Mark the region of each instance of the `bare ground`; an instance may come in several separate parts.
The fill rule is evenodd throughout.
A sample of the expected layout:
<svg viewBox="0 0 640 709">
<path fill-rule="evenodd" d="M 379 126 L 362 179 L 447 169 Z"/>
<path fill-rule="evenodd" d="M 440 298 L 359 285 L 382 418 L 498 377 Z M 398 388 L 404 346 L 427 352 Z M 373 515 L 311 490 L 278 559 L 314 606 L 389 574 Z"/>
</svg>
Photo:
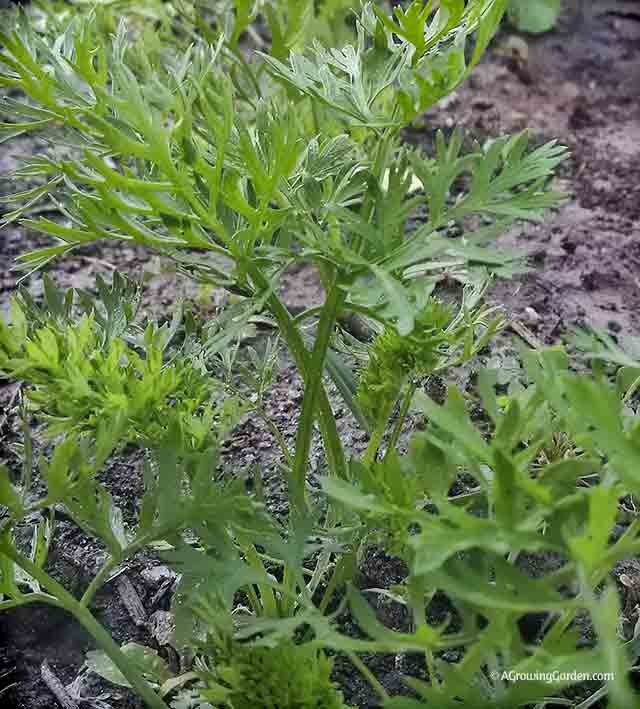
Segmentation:
<svg viewBox="0 0 640 709">
<path fill-rule="evenodd" d="M 407 142 L 430 145 L 435 126 L 449 131 L 456 124 L 481 140 L 528 127 L 537 143 L 557 137 L 571 148 L 573 158 L 556 181 L 570 196 L 566 204 L 541 225 L 520 225 L 502 239 L 529 249 L 534 269 L 524 276 L 497 284 L 491 297 L 544 342 L 555 342 L 577 325 L 589 323 L 620 337 L 640 336 L 640 98 L 640 10 L 636 2 L 582 2 L 582 12 L 569 12 L 555 33 L 528 42 L 528 58 L 514 56 L 507 31 L 500 38 L 504 48 L 493 51 L 465 86 L 425 118 L 425 126 L 407 131 Z M 57 705 L 40 677 L 40 663 L 46 658 L 62 681 L 69 684 L 76 677 L 92 640 L 65 615 L 48 608 L 14 611 L 0 616 L 0 687 L 15 683 L 15 687 L 0 696 L 0 703 L 8 709 L 45 709 Z M 80 257 L 55 265 L 49 271 L 61 286 L 91 287 L 96 274 L 152 272 L 143 306 L 149 314 L 162 316 L 181 297 L 198 297 L 198 290 L 175 275 L 143 250 L 122 245 L 103 244 L 85 250 Z M 103 550 L 61 517 L 49 569 L 74 592 L 84 588 L 98 567 Z M 267 431 L 255 420 L 245 420 L 224 454 L 237 470 L 259 463 L 275 511 L 284 504 L 283 483 L 276 470 L 277 454 Z M 161 561 L 151 555 L 140 555 L 124 571 L 138 593 L 148 617 L 169 608 L 171 579 Z M 119 642 L 137 640 L 153 644 L 153 622 L 136 626 L 113 581 L 98 595 L 93 609 Z M 293 440 L 303 385 L 285 360 L 270 398 L 269 409 L 289 440 Z M 122 455 L 104 475 L 127 520 L 134 520 L 141 485 L 139 455 Z M 37 244 L 37 237 L 19 226 L 5 230 L 0 241 L 0 310 L 5 309 L 17 276 L 9 270 L 12 259 Z M 373 549 L 361 568 L 361 586 L 383 588 L 400 581 L 405 571 L 399 562 Z M 323 293 L 313 273 L 303 268 L 286 276 L 283 286 L 287 303 L 293 308 L 320 302 Z M 0 429 L 0 459 L 15 467 L 19 425 L 15 407 L 9 408 L 13 388 L 0 387 L 0 403 L 9 417 Z M 335 671 L 350 704 L 363 708 L 378 706 L 370 689 L 347 663 L 339 662 Z M 370 657 L 367 662 L 388 690 L 405 692 L 399 672 L 412 672 L 410 658 Z M 26 139 L 9 142 L 0 153 L 0 191 L 7 193 L 16 187 L 4 178 L 22 154 L 48 149 L 41 140 Z M 141 706 L 132 696 L 94 680 L 87 687 L 91 693 L 107 692 L 105 699 L 116 709 Z M 335 414 L 348 447 L 360 450 L 367 441 L 338 403 Z M 393 628 L 407 624 L 400 608 L 387 604 L 376 609 Z M 446 599 L 436 599 L 431 611 L 436 618 L 446 610 Z M 322 451 L 317 445 L 313 452 L 314 467 L 322 467 Z M 508 360 L 509 348 L 502 343 L 493 355 Z M 40 287 L 37 277 L 27 284 L 36 296 Z"/>
</svg>

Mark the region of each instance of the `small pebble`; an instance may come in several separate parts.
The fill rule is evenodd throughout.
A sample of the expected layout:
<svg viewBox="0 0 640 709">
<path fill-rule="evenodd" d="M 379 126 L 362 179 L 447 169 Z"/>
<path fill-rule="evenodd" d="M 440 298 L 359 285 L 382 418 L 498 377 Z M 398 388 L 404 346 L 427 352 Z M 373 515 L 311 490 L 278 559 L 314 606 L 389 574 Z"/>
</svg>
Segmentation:
<svg viewBox="0 0 640 709">
<path fill-rule="evenodd" d="M 174 579 L 176 575 L 171 569 L 164 565 L 154 566 L 155 567 L 145 569 L 141 571 L 141 576 L 147 585 L 151 586 L 155 586 L 166 580 Z"/>
<path fill-rule="evenodd" d="M 148 621 L 148 629 L 152 636 L 157 642 L 159 646 L 174 645 L 175 641 L 174 637 L 175 633 L 175 620 L 171 612 L 159 610 L 152 614 Z"/>
</svg>

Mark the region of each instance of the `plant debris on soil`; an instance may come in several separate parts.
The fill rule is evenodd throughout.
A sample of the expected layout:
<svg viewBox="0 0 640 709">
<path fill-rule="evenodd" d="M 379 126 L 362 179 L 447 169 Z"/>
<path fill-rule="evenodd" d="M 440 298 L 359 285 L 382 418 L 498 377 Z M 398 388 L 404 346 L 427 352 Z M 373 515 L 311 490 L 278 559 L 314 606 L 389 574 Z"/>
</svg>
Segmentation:
<svg viewBox="0 0 640 709">
<path fill-rule="evenodd" d="M 505 244 L 523 247 L 529 252 L 532 271 L 495 285 L 490 298 L 504 307 L 507 315 L 541 342 L 554 343 L 577 326 L 587 324 L 606 330 L 615 337 L 640 336 L 640 9 L 635 2 L 592 1 L 566 12 L 558 28 L 545 36 L 520 40 L 506 29 L 470 80 L 405 134 L 408 142 L 429 147 L 436 127 L 448 131 L 459 124 L 469 137 L 480 140 L 528 128 L 539 144 L 556 137 L 571 148 L 573 158 L 557 180 L 558 188 L 570 194 L 566 204 L 537 225 L 521 225 L 502 238 Z M 58 704 L 52 685 L 78 706 L 99 706 L 83 700 L 82 695 L 100 696 L 105 705 L 124 709 L 143 706 L 132 694 L 89 675 L 77 680 L 92 640 L 65 614 L 49 607 L 30 607 L 0 614 L 0 705 L 9 709 L 48 709 Z M 167 655 L 166 617 L 175 576 L 160 560 L 147 552 L 126 566 L 99 592 L 94 605 L 97 616 L 118 642 L 136 641 L 152 645 Z M 92 288 L 96 275 L 116 271 L 134 276 L 147 272 L 143 309 L 148 315 L 163 315 L 182 298 L 211 303 L 217 294 L 204 293 L 139 247 L 105 243 L 85 249 L 78 258 L 53 265 L 48 272 L 60 286 Z M 84 588 L 99 566 L 104 551 L 61 514 L 49 564 L 51 573 L 75 593 Z M 277 468 L 278 456 L 269 432 L 257 420 L 246 420 L 225 450 L 225 462 L 239 472 L 259 464 L 268 496 L 276 514 L 284 498 Z M 126 520 L 133 520 L 142 486 L 140 455 L 124 453 L 111 464 L 104 477 Z M 302 383 L 285 361 L 268 402 L 269 412 L 291 441 L 295 437 L 296 415 L 302 396 Z M 0 312 L 5 312 L 19 275 L 10 270 L 12 259 L 43 241 L 36 235 L 15 223 L 4 230 L 0 239 Z M 15 467 L 20 440 L 19 395 L 14 385 L 0 385 L 0 461 Z M 283 278 L 284 299 L 292 310 L 319 303 L 324 294 L 313 271 L 300 267 Z M 8 176 L 23 154 L 43 152 L 52 147 L 42 138 L 21 137 L 3 145 L 0 154 L 0 192 L 7 195 L 17 187 Z M 402 579 L 404 571 L 398 562 L 372 549 L 361 569 L 361 588 L 388 588 Z M 379 706 L 371 688 L 347 663 L 336 662 L 336 673 L 348 704 L 363 708 Z M 401 674 L 411 674 L 411 657 L 369 657 L 367 664 L 389 692 L 407 691 L 401 684 Z M 365 448 L 367 435 L 357 429 L 343 406 L 333 407 L 346 445 L 353 450 Z M 400 628 L 406 621 L 398 604 L 377 601 L 376 610 L 390 627 Z M 35 276 L 25 284 L 38 297 L 40 280 Z M 430 609 L 435 617 L 446 612 L 436 597 Z M 319 469 L 323 458 L 318 442 L 313 459 Z M 494 347 L 506 347 L 502 339 Z"/>
</svg>

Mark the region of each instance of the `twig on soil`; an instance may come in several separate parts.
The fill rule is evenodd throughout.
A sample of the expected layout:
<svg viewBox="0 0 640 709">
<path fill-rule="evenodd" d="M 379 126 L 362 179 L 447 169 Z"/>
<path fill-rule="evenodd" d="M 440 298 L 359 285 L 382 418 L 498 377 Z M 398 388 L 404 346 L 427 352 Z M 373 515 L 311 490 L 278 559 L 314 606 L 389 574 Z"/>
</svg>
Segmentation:
<svg viewBox="0 0 640 709">
<path fill-rule="evenodd" d="M 117 581 L 117 588 L 124 605 L 135 624 L 139 627 L 144 626 L 147 621 L 147 614 L 138 594 L 130 580 L 126 575 L 121 575 Z"/>
<path fill-rule="evenodd" d="M 13 385 L 13 390 L 4 412 L 0 418 L 0 433 L 1 433 L 8 419 L 11 410 L 21 390 L 22 386 L 22 382 L 18 382 Z"/>
<path fill-rule="evenodd" d="M 47 661 L 45 659 L 41 665 L 41 675 L 42 679 L 50 691 L 56 698 L 63 709 L 79 709 L 79 705 L 68 693 L 64 686 L 51 669 Z"/>
<path fill-rule="evenodd" d="M 601 13 L 607 15 L 624 19 L 628 19 L 640 21 L 640 8 L 637 7 L 635 0 L 633 2 L 621 0 L 616 1 L 618 2 L 614 2 L 612 7 L 607 7 L 603 8 L 604 12 Z"/>
<path fill-rule="evenodd" d="M 520 337 L 531 347 L 534 349 L 542 349 L 543 343 L 522 323 L 516 320 L 511 320 L 508 327 L 516 333 Z"/>
<path fill-rule="evenodd" d="M 14 682 L 4 686 L 0 691 L 0 697 L 6 692 L 12 689 L 17 687 L 17 682 Z M 0 674 L 0 680 L 3 680 L 11 676 L 14 672 L 16 668 L 13 668 Z"/>
<path fill-rule="evenodd" d="M 176 582 L 176 578 L 169 578 L 164 581 L 160 587 L 154 594 L 151 599 L 149 603 L 151 610 L 155 610 L 157 606 L 164 596 L 169 593 Z"/>
<path fill-rule="evenodd" d="M 86 261 L 93 264 L 102 266 L 107 268 L 113 271 L 117 271 L 118 267 L 110 262 L 99 258 L 83 255 L 82 254 L 81 258 Z"/>
</svg>

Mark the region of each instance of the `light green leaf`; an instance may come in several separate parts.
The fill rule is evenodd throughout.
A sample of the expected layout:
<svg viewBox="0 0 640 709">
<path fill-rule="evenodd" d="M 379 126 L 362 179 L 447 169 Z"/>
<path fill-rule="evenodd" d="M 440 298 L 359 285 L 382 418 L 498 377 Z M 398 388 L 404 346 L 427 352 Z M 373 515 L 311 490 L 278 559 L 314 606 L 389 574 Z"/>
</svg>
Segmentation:
<svg viewBox="0 0 640 709">
<path fill-rule="evenodd" d="M 415 406 L 419 409 L 442 430 L 451 436 L 467 449 L 470 454 L 474 456 L 478 464 L 490 461 L 489 448 L 480 434 L 465 415 L 460 416 L 460 405 L 464 408 L 464 403 L 455 389 L 451 389 L 449 397 L 446 404 L 442 406 L 436 403 L 422 392 L 417 392 L 414 401 Z"/>
<path fill-rule="evenodd" d="M 598 638 L 601 661 L 598 671 L 611 673 L 612 677 L 608 682 L 608 696 L 613 707 L 621 707 L 632 706 L 636 701 L 636 695 L 629 681 L 629 666 L 627 656 L 616 631 L 620 620 L 621 611 L 616 590 L 610 586 L 602 596 L 591 605 L 591 613 Z"/>
<path fill-rule="evenodd" d="M 365 430 L 369 430 L 369 423 L 357 400 L 356 395 L 358 383 L 353 374 L 351 369 L 340 357 L 337 353 L 329 350 L 325 363 L 326 369 L 339 391 L 343 400 L 362 428 Z"/>
<path fill-rule="evenodd" d="M 22 500 L 20 495 L 10 480 L 9 476 L 9 472 L 6 466 L 0 464 L 0 506 L 5 506 L 14 517 L 20 517 L 23 509 Z"/>
<path fill-rule="evenodd" d="M 120 649 L 126 659 L 130 663 L 151 682 L 161 685 L 169 680 L 171 676 L 167 663 L 152 649 L 134 642 L 123 645 Z M 121 686 L 130 687 L 129 683 L 112 661 L 103 651 L 96 650 L 87 652 L 85 660 L 88 669 L 102 677 L 108 681 Z"/>
<path fill-rule="evenodd" d="M 434 571 L 428 581 L 436 588 L 446 589 L 453 597 L 474 605 L 481 609 L 491 609 L 524 613 L 540 611 L 562 611 L 579 607 L 579 602 L 568 599 L 560 593 L 545 579 L 535 579 L 498 557 L 494 557 L 488 567 L 484 570 L 475 568 L 469 564 L 467 560 L 458 560 L 450 562 L 446 570 Z"/>
<path fill-rule="evenodd" d="M 406 291 L 400 282 L 399 282 L 384 269 L 372 264 L 371 269 L 386 294 L 388 303 L 388 309 L 391 317 L 395 319 L 395 324 L 399 334 L 402 336 L 410 334 L 413 330 L 415 322 L 414 317 L 414 309 L 409 300 Z"/>
<path fill-rule="evenodd" d="M 335 501 L 344 505 L 349 509 L 357 511 L 365 514 L 384 515 L 392 514 L 396 511 L 394 507 L 377 498 L 373 495 L 364 493 L 353 485 L 343 480 L 332 477 L 324 477 L 321 481 L 322 487 L 326 494 Z"/>
<path fill-rule="evenodd" d="M 509 17 L 520 31 L 532 33 L 541 33 L 546 32 L 554 28 L 560 14 L 562 6 L 560 0 L 510 0 L 509 13 Z"/>
</svg>

